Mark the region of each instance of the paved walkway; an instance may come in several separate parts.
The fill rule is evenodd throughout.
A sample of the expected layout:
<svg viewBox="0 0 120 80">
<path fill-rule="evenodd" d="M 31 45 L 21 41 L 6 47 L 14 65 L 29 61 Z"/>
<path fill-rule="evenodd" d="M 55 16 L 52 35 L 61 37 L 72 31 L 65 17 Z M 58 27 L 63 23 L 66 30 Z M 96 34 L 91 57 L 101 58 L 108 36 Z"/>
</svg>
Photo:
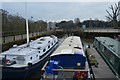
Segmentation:
<svg viewBox="0 0 120 80">
<path fill-rule="evenodd" d="M 98 80 L 118 80 L 111 70 L 106 63 L 98 53 L 94 48 L 89 48 L 88 47 L 87 52 L 93 54 L 94 55 L 96 59 L 99 64 L 98 63 L 98 67 L 96 67 L 92 66 L 93 72 L 95 76 L 95 79 Z"/>
</svg>

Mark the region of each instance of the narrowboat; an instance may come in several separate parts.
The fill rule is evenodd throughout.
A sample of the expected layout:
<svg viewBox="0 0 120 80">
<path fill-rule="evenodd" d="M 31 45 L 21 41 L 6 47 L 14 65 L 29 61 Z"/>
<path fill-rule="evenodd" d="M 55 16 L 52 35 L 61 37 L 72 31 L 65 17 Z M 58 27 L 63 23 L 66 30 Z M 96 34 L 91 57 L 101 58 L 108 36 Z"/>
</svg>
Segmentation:
<svg viewBox="0 0 120 80">
<path fill-rule="evenodd" d="M 47 36 L 39 38 L 33 41 L 29 42 L 29 45 L 25 44 L 17 46 L 18 45 L 13 45 L 13 47 L 8 50 L 4 52 L 0 53 L 0 59 L 1 57 L 0 62 L 1 64 L 0 65 L 2 68 L 2 78 L 5 79 L 15 79 L 17 78 L 22 79 L 26 78 L 26 76 L 33 74 L 35 72 L 40 70 L 46 61 L 49 57 L 52 52 L 57 47 L 58 43 L 57 37 L 52 35 L 53 36 Z"/>
<path fill-rule="evenodd" d="M 110 38 L 111 37 L 95 37 L 95 39 L 93 45 L 103 58 L 114 73 L 119 79 L 120 77 L 120 42 L 118 40 Z"/>
<path fill-rule="evenodd" d="M 82 45 L 82 43 L 80 37 L 76 36 L 71 36 L 67 38 L 63 41 L 63 43 L 52 53 L 54 54 L 51 54 L 49 62 L 48 60 L 44 66 L 43 65 L 42 71 L 45 71 L 42 77 L 43 80 L 46 79 L 44 80 L 49 80 L 49 78 L 53 78 L 55 80 L 59 79 L 59 80 L 63 79 L 67 80 L 71 80 L 76 79 L 76 80 L 80 78 L 81 79 L 87 80 L 89 77 L 90 76 L 88 64 L 85 53 L 84 54 L 84 49 Z M 53 75 L 55 77 L 50 77 Z M 49 75 L 52 74 L 51 76 Z"/>
</svg>

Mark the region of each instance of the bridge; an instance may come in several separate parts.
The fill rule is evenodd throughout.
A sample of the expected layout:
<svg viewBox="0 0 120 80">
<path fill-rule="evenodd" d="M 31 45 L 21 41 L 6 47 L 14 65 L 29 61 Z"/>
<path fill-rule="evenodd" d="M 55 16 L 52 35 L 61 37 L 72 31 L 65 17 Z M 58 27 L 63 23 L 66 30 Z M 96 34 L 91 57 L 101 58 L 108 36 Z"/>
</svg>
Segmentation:
<svg viewBox="0 0 120 80">
<path fill-rule="evenodd" d="M 84 32 L 90 32 L 95 33 L 93 32 L 97 33 L 95 32 L 104 33 L 120 33 L 120 29 L 103 29 L 99 28 L 101 29 L 93 28 L 94 29 L 87 28 L 89 29 L 85 29 Z"/>
</svg>

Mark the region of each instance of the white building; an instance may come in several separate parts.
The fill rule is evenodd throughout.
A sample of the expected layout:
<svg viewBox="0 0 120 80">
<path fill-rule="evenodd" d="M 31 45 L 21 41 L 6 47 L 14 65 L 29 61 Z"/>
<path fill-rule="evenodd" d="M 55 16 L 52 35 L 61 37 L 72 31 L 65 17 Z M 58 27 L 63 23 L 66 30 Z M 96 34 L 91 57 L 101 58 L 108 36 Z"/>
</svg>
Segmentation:
<svg viewBox="0 0 120 80">
<path fill-rule="evenodd" d="M 79 18 L 75 18 L 74 21 L 74 23 L 79 23 L 80 21 L 80 19 Z"/>
<path fill-rule="evenodd" d="M 56 22 L 48 22 L 47 25 L 47 30 L 55 30 L 56 28 Z"/>
</svg>

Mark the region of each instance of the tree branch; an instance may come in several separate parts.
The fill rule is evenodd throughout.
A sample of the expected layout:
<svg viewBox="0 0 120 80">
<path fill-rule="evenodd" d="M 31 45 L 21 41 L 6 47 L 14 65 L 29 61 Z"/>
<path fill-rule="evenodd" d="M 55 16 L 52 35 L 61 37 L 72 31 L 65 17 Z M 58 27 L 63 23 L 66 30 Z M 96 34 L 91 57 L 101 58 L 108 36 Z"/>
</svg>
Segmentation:
<svg viewBox="0 0 120 80">
<path fill-rule="evenodd" d="M 119 16 L 120 15 L 120 11 L 119 9 L 116 15 L 117 16 Z"/>
<path fill-rule="evenodd" d="M 115 13 L 116 15 L 119 9 L 118 5 L 116 4 L 115 3 L 116 8 L 115 6 Z"/>
<path fill-rule="evenodd" d="M 112 20 L 113 19 L 108 16 L 105 16 L 108 20 Z"/>
<path fill-rule="evenodd" d="M 106 10 L 106 11 L 109 15 L 112 19 L 113 18 L 111 14 Z"/>
<path fill-rule="evenodd" d="M 112 10 L 113 14 L 115 13 L 113 6 L 112 4 L 109 8 Z"/>
</svg>

